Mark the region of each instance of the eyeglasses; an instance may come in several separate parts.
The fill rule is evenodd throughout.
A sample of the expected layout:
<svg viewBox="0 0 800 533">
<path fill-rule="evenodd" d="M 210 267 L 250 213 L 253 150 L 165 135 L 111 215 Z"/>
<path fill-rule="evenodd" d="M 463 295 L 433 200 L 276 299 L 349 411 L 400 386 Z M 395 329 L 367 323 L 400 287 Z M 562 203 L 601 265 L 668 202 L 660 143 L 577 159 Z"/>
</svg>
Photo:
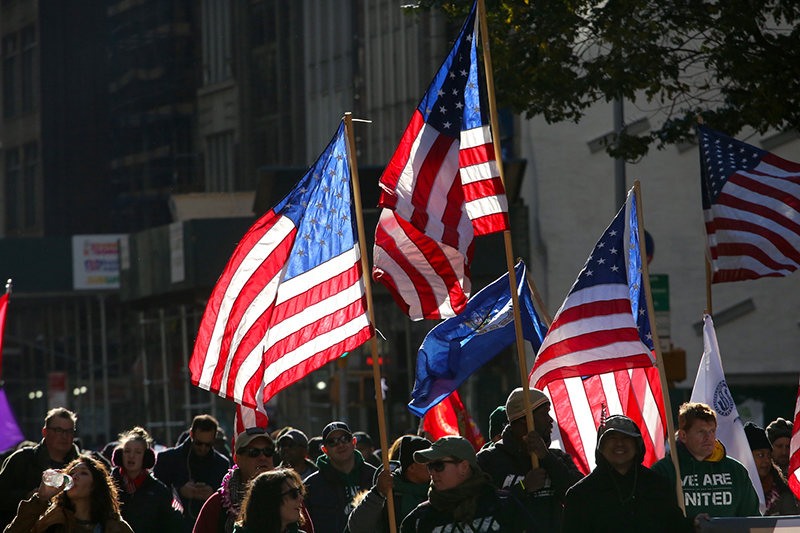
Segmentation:
<svg viewBox="0 0 800 533">
<path fill-rule="evenodd" d="M 288 496 L 293 500 L 297 500 L 301 494 L 301 489 L 297 487 L 288 490 L 281 493 L 280 495 L 281 497 L 289 495 Z"/>
<path fill-rule="evenodd" d="M 429 472 L 435 471 L 436 472 L 442 472 L 445 468 L 447 464 L 457 464 L 462 461 L 450 460 L 442 460 L 440 461 L 431 462 L 427 463 L 427 468 Z"/>
<path fill-rule="evenodd" d="M 271 447 L 267 448 L 262 448 L 248 447 L 239 449 L 239 454 L 245 454 L 251 458 L 257 458 L 261 454 L 268 458 L 273 457 L 274 453 L 274 448 Z"/>
<path fill-rule="evenodd" d="M 214 443 L 214 441 L 206 442 L 195 439 L 192 439 L 192 444 L 199 447 L 212 447 Z"/>
<path fill-rule="evenodd" d="M 61 436 L 65 435 L 65 434 L 71 437 L 75 435 L 75 430 L 73 429 L 67 429 L 67 430 L 57 427 L 48 427 L 45 429 L 52 431 L 55 435 L 60 437 Z"/>
<path fill-rule="evenodd" d="M 326 446 L 330 447 L 334 447 L 339 444 L 343 444 L 352 443 L 352 439 L 353 439 L 352 435 L 345 434 L 338 437 L 327 439 L 325 442 Z"/>
</svg>

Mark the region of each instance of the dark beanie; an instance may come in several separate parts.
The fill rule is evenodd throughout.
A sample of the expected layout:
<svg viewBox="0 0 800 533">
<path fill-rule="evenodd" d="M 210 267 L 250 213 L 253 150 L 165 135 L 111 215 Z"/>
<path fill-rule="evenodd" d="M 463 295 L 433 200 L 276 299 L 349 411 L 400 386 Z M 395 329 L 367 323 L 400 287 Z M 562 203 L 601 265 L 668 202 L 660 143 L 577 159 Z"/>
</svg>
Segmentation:
<svg viewBox="0 0 800 533">
<path fill-rule="evenodd" d="M 767 436 L 765 430 L 752 422 L 747 422 L 744 426 L 744 430 L 751 450 L 764 449 L 772 450 L 772 446 Z"/>
<path fill-rule="evenodd" d="M 499 406 L 491 413 L 489 421 L 489 435 L 490 439 L 495 437 L 497 435 L 501 434 L 504 428 L 508 424 L 505 406 Z"/>
<path fill-rule="evenodd" d="M 784 437 L 791 439 L 793 428 L 793 423 L 783 418 L 779 417 L 778 419 L 772 422 L 767 426 L 766 431 L 767 436 L 770 442 L 773 443 L 779 438 Z"/>
</svg>

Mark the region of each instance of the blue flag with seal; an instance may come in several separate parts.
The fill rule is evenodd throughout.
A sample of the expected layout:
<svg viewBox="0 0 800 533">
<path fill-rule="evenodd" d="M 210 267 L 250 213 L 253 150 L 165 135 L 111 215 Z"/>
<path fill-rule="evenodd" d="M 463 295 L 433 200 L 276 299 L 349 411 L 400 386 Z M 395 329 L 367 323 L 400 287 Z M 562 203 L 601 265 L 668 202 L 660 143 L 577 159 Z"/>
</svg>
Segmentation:
<svg viewBox="0 0 800 533">
<path fill-rule="evenodd" d="M 420 417 L 454 391 L 473 373 L 503 350 L 515 342 L 514 316 L 509 282 L 507 273 L 469 299 L 462 313 L 440 323 L 429 332 L 419 350 L 416 368 L 416 380 L 409 408 L 411 412 Z M 526 266 L 521 260 L 515 267 L 522 325 L 523 337 L 532 344 L 534 352 L 538 351 L 547 329 L 535 311 L 530 290 L 526 281 Z"/>
</svg>

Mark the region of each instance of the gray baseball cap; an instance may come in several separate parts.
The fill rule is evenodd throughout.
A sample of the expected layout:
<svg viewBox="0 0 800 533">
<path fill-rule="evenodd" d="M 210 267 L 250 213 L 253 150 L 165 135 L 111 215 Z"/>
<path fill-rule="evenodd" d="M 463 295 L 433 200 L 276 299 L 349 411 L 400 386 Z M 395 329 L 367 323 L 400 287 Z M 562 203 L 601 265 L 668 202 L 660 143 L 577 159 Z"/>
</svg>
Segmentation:
<svg viewBox="0 0 800 533">
<path fill-rule="evenodd" d="M 465 438 L 457 436 L 445 436 L 434 442 L 429 448 L 417 451 L 413 455 L 415 462 L 422 463 L 426 463 L 448 457 L 453 457 L 460 460 L 467 460 L 471 466 L 477 467 L 477 460 L 475 451 L 472 445 Z"/>
</svg>

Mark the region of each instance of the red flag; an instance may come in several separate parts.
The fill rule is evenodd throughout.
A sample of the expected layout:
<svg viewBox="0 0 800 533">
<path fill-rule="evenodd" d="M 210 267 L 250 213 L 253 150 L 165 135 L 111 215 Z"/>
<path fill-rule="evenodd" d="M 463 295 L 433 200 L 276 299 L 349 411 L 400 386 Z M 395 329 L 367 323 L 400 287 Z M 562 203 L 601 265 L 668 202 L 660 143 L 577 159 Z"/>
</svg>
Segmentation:
<svg viewBox="0 0 800 533">
<path fill-rule="evenodd" d="M 456 390 L 454 392 L 426 413 L 424 419 L 423 429 L 429 433 L 434 441 L 444 436 L 451 435 L 461 436 L 469 441 L 477 452 L 486 443 L 477 425 L 467 412 Z"/>
<path fill-rule="evenodd" d="M 790 459 L 788 477 L 788 481 L 791 489 L 795 496 L 800 499 L 800 391 L 799 389 L 795 410 L 792 435 L 790 446 Z"/>
<path fill-rule="evenodd" d="M 507 200 L 496 160 L 488 119 L 481 107 L 481 84 L 478 71 L 476 10 L 474 7 L 459 36 L 414 114 L 393 157 L 380 180 L 382 193 L 379 205 L 384 208 L 376 233 L 373 278 L 388 287 L 400 307 L 414 320 L 455 316 L 466 304 L 470 290 L 470 271 L 474 235 L 482 235 L 509 229 Z"/>
<path fill-rule="evenodd" d="M 0 376 L 2 376 L 2 352 L 5 322 L 9 298 L 9 294 L 7 293 L 0 297 Z"/>
<path fill-rule="evenodd" d="M 322 155 L 293 190 L 249 230 L 237 247 L 213 291 L 201 322 L 190 365 L 192 383 L 241 404 L 266 412 L 264 405 L 275 393 L 302 378 L 319 367 L 364 343 L 374 333 L 368 316 L 353 206 L 345 134 L 343 124 Z"/>
<path fill-rule="evenodd" d="M 800 164 L 783 159 L 766 151 L 724 135 L 702 125 L 698 125 L 701 156 L 702 198 L 709 253 L 713 267 L 713 283 L 731 282 L 764 277 L 782 277 L 794 272 L 800 265 Z"/>
<path fill-rule="evenodd" d="M 236 451 L 236 439 L 239 434 L 250 428 L 258 427 L 266 430 L 268 426 L 268 419 L 267 415 L 254 409 L 238 404 L 234 419 L 234 433 L 232 437 L 232 450 Z"/>
<path fill-rule="evenodd" d="M 581 471 L 587 475 L 594 469 L 597 430 L 603 415 L 623 414 L 634 420 L 642 433 L 646 448 L 644 464 L 648 467 L 665 455 L 666 423 L 660 380 L 657 367 L 622 370 L 583 378 L 577 377 L 552 380 L 543 390 L 551 399 L 551 414 L 555 422 L 552 437 L 553 442 L 559 441 L 563 450 L 570 454 Z"/>
</svg>

